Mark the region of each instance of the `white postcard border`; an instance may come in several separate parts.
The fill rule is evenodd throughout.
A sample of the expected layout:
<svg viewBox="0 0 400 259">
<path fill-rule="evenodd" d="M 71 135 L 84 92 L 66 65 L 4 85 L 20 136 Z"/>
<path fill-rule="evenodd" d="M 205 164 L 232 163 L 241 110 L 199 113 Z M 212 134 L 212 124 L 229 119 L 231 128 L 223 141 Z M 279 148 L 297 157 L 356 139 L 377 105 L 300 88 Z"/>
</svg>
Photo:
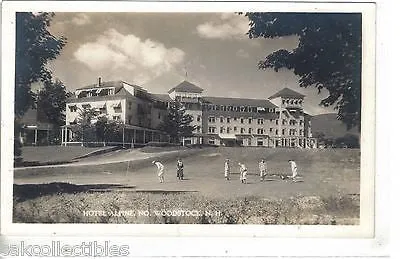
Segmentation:
<svg viewBox="0 0 400 259">
<path fill-rule="evenodd" d="M 48 236 L 56 237 L 81 235 L 94 237 L 105 235 L 123 236 L 152 237 L 156 236 L 172 237 L 190 237 L 195 238 L 199 236 L 220 237 L 236 237 L 279 237 L 283 239 L 269 239 L 270 244 L 279 243 L 286 240 L 292 240 L 288 237 L 314 237 L 319 238 L 326 237 L 342 239 L 318 239 L 315 244 L 326 246 L 326 242 L 340 243 L 350 241 L 342 238 L 348 238 L 357 245 L 370 245 L 375 236 L 374 225 L 374 207 L 375 187 L 374 183 L 375 169 L 375 117 L 375 9 L 373 4 L 347 3 L 267 3 L 253 3 L 229 2 L 229 4 L 218 2 L 201 3 L 197 2 L 185 3 L 129 2 L 95 2 L 80 2 L 78 6 L 77 2 L 3 2 L 2 18 L 3 24 L 2 61 L 1 124 L 2 128 L 1 135 L 1 191 L 1 233 L 8 235 L 24 235 L 28 232 L 38 236 Z M 108 12 L 129 11 L 142 12 L 147 11 L 158 12 L 210 12 L 249 11 L 270 11 L 325 12 L 329 11 L 346 12 L 363 11 L 363 54 L 362 79 L 363 83 L 362 96 L 362 122 L 361 143 L 362 147 L 361 160 L 361 214 L 359 226 L 298 226 L 220 225 L 140 225 L 86 224 L 18 224 L 12 223 L 12 190 L 13 176 L 12 150 L 13 142 L 13 104 L 14 96 L 13 85 L 15 42 L 13 25 L 15 11 L 44 11 L 42 10 L 59 12 L 64 11 L 79 12 L 88 11 L 104 11 Z M 168 9 L 163 8 L 168 4 Z"/>
</svg>

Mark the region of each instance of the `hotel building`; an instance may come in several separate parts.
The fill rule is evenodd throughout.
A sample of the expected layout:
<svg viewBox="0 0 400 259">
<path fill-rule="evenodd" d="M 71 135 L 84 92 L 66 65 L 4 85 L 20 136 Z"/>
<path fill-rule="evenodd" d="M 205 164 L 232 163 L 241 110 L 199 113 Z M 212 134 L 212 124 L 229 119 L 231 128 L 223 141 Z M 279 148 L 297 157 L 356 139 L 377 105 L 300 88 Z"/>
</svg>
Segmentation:
<svg viewBox="0 0 400 259">
<path fill-rule="evenodd" d="M 311 116 L 305 113 L 303 107 L 305 96 L 288 88 L 283 89 L 267 99 L 255 99 L 212 97 L 203 95 L 203 89 L 187 81 L 183 82 L 169 90 L 167 94 L 151 94 L 141 87 L 121 81 L 102 83 L 100 78 L 98 84 L 76 89 L 75 96 L 67 104 L 67 119 L 63 141 L 66 145 L 71 137 L 68 127 L 78 121 L 78 110 L 87 107 L 95 108 L 100 114 L 121 122 L 126 130 L 127 137 L 121 141 L 141 144 L 153 141 L 165 141 L 167 137 L 156 129 L 167 115 L 167 104 L 174 100 L 181 102 L 186 107 L 186 112 L 194 118 L 192 123 L 195 128 L 193 136 L 182 139 L 184 145 L 193 144 L 207 144 L 229 146 L 297 147 L 316 147 L 316 140 L 312 138 L 311 123 Z"/>
</svg>

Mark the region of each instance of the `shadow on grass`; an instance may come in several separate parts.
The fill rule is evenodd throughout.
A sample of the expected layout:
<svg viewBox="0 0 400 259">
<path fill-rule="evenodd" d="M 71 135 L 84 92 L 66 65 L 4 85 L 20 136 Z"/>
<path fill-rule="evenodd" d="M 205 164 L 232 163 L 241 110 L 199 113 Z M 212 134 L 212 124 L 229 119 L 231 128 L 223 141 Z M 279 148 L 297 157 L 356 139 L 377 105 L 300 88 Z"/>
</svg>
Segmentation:
<svg viewBox="0 0 400 259">
<path fill-rule="evenodd" d="M 19 202 L 37 198 L 42 196 L 49 195 L 69 193 L 77 193 L 97 191 L 109 191 L 113 189 L 131 189 L 136 187 L 134 186 L 127 186 L 119 184 L 97 184 L 79 185 L 61 182 L 52 182 L 54 183 L 42 184 L 13 184 L 13 191 L 14 199 Z"/>
</svg>

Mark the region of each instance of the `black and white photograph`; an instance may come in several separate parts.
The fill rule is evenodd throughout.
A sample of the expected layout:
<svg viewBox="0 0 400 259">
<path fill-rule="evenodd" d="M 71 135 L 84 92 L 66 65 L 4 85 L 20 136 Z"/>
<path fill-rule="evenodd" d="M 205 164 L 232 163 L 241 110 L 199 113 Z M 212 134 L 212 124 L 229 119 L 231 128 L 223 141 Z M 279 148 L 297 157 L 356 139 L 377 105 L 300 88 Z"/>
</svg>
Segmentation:
<svg viewBox="0 0 400 259">
<path fill-rule="evenodd" d="M 107 224 L 150 225 L 179 224 L 183 225 L 330 226 L 335 227 L 368 225 L 368 229 L 373 229 L 373 193 L 374 179 L 371 126 L 374 121 L 374 85 L 373 80 L 365 80 L 364 73 L 372 70 L 365 65 L 366 37 L 371 36 L 364 23 L 374 23 L 373 16 L 366 19 L 363 9 L 322 11 L 310 9 L 309 11 L 267 11 L 241 9 L 230 11 L 118 11 L 22 11 L 15 12 L 15 34 L 13 38 L 15 65 L 12 103 L 13 130 L 9 132 L 14 144 L 7 151 L 12 159 L 12 182 L 8 183 L 12 192 L 12 223 L 35 224 Z M 369 214 L 363 222 L 363 210 Z"/>
</svg>

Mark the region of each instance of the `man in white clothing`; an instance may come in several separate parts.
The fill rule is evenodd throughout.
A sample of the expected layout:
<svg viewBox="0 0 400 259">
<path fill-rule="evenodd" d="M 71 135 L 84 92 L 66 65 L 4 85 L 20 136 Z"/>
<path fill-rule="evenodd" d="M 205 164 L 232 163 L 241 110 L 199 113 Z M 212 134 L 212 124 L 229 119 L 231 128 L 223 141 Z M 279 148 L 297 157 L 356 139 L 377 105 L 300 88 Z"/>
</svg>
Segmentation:
<svg viewBox="0 0 400 259">
<path fill-rule="evenodd" d="M 290 164 L 292 172 L 292 174 L 291 178 L 294 179 L 296 178 L 298 174 L 297 170 L 297 166 L 295 162 L 292 160 L 288 160 L 289 165 Z"/>
<path fill-rule="evenodd" d="M 247 182 L 247 167 L 243 164 L 242 163 L 238 163 L 240 172 L 240 177 L 241 183 L 242 183 L 246 184 Z"/>
<path fill-rule="evenodd" d="M 164 166 L 161 162 L 157 161 L 154 161 L 151 163 L 157 166 L 157 172 L 159 179 L 160 183 L 163 183 L 164 181 Z"/>
<path fill-rule="evenodd" d="M 264 181 L 265 177 L 267 174 L 267 165 L 264 159 L 262 159 L 259 163 L 260 177 L 260 181 Z"/>
</svg>

